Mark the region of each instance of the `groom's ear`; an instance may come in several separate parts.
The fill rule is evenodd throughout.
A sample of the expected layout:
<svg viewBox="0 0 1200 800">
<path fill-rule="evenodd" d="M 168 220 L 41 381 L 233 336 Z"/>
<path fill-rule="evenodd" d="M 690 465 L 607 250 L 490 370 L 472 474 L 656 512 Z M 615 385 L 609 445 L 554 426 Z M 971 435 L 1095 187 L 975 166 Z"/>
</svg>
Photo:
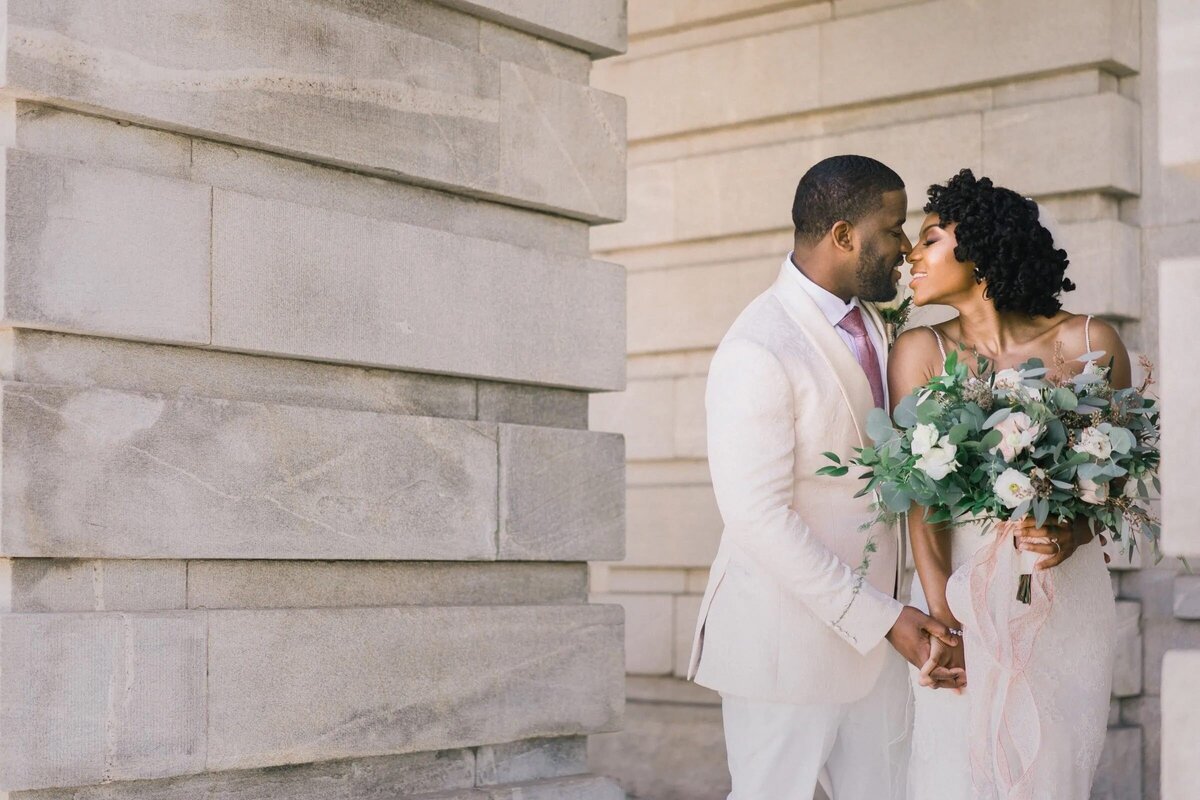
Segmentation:
<svg viewBox="0 0 1200 800">
<path fill-rule="evenodd" d="M 832 243 L 837 250 L 849 253 L 853 252 L 855 248 L 855 233 L 853 225 L 847 221 L 843 220 L 839 220 L 832 227 L 830 232 Z"/>
</svg>

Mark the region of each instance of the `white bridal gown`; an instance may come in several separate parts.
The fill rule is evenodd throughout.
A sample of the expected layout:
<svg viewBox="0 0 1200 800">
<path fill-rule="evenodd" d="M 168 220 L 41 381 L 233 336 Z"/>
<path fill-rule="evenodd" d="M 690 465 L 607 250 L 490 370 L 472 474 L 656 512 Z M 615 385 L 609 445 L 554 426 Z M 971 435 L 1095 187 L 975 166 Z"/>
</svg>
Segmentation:
<svg viewBox="0 0 1200 800">
<path fill-rule="evenodd" d="M 1106 734 L 1116 636 L 1115 604 L 1109 574 L 1098 538 L 1083 546 L 1059 566 L 1034 573 L 1030 605 L 1016 601 L 1020 556 L 1004 526 L 976 521 L 952 528 L 951 556 L 953 572 L 947 586 L 947 602 L 963 628 L 968 685 L 962 694 L 919 686 L 917 669 L 911 668 L 916 703 L 908 788 L 908 800 L 1087 800 Z M 912 588 L 912 604 L 927 611 L 926 597 L 917 576 Z"/>
</svg>

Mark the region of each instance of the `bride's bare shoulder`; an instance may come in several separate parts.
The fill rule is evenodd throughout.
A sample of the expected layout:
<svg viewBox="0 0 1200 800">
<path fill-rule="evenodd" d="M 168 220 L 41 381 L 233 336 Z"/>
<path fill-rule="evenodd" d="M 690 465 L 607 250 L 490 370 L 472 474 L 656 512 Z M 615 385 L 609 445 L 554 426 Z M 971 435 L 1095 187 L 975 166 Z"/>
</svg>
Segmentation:
<svg viewBox="0 0 1200 800">
<path fill-rule="evenodd" d="M 889 382 L 894 393 L 901 389 L 906 393 L 911 386 L 923 383 L 942 369 L 942 356 L 935 333 L 929 327 L 917 327 L 905 331 L 899 335 L 889 353 L 888 364 Z"/>
<path fill-rule="evenodd" d="M 923 356 L 934 358 L 940 358 L 940 349 L 938 343 L 937 336 L 931 327 L 922 326 L 907 329 L 898 336 L 889 354 L 889 360 L 899 358 L 911 358 Z M 947 339 L 942 333 L 943 341 Z"/>
</svg>

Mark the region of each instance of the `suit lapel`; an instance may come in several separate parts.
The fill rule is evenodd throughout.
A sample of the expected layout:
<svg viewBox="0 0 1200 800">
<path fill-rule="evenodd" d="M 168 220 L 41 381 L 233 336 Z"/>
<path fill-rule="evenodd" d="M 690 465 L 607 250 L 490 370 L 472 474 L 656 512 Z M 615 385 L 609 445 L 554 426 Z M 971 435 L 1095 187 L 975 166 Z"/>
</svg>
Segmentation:
<svg viewBox="0 0 1200 800">
<path fill-rule="evenodd" d="M 848 406 L 862 447 L 866 444 L 865 424 L 867 415 L 874 406 L 871 388 L 866 376 L 854 355 L 792 272 L 797 269 L 786 259 L 773 289 L 789 315 L 807 336 L 829 366 L 836 379 L 840 391 Z"/>
</svg>

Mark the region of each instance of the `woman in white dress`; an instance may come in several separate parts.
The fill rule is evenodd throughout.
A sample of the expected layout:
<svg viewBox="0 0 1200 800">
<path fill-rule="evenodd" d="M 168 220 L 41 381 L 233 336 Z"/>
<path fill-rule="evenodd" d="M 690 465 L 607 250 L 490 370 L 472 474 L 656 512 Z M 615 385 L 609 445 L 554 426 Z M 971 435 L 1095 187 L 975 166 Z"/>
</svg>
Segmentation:
<svg viewBox="0 0 1200 800">
<path fill-rule="evenodd" d="M 1087 800 L 1106 733 L 1115 638 L 1115 608 L 1105 556 L 1082 522 L 1071 522 L 1073 547 L 1065 548 L 1047 539 L 1028 548 L 1045 554 L 1036 573 L 1031 604 L 1017 603 L 1013 591 L 1020 564 L 1010 526 L 973 523 L 952 527 L 925 524 L 923 508 L 909 514 L 909 532 L 916 570 L 911 602 L 963 634 L 958 649 L 935 645 L 925 671 L 912 670 L 916 703 L 908 800 Z M 1116 389 L 1130 385 L 1130 357 L 1115 330 L 1104 322 L 1062 311 L 1058 295 L 1075 287 L 1064 276 L 1067 254 L 1056 248 L 1034 202 L 964 170 L 943 186 L 932 186 L 921 231 L 910 256 L 914 304 L 953 306 L 958 317 L 933 327 L 912 329 L 898 338 L 889 360 L 889 389 L 893 404 L 942 370 L 947 349 L 959 349 L 970 365 L 981 355 L 998 371 L 1038 357 L 1053 371 L 1074 374 L 1084 366 L 1074 359 L 1087 352 L 1102 351 L 1113 360 L 1109 380 Z M 927 676 L 933 667 L 965 671 L 966 688 L 934 690 Z"/>
</svg>

